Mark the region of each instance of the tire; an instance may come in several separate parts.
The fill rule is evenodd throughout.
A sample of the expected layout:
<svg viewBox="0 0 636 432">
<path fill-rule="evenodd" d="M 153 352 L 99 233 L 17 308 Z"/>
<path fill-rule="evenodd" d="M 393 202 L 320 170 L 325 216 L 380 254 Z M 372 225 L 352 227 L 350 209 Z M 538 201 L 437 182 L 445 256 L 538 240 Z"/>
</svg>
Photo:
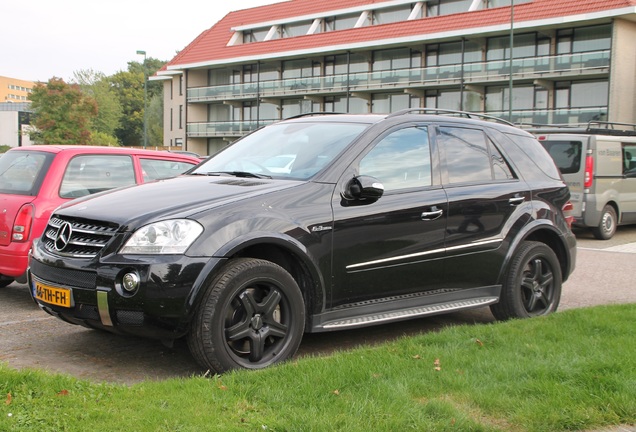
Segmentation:
<svg viewBox="0 0 636 432">
<path fill-rule="evenodd" d="M 616 211 L 612 205 L 606 205 L 603 209 L 601 219 L 597 227 L 592 228 L 593 235 L 600 240 L 607 240 L 613 237 L 617 229 L 617 215 Z"/>
<path fill-rule="evenodd" d="M 289 359 L 296 353 L 304 333 L 305 307 L 301 292 L 296 282 L 290 274 L 281 267 L 271 262 L 258 259 L 238 259 L 228 262 L 208 287 L 196 312 L 187 337 L 188 346 L 195 360 L 202 366 L 220 373 L 239 368 L 260 369 Z"/>
<path fill-rule="evenodd" d="M 499 302 L 490 306 L 493 315 L 499 320 L 505 320 L 515 318 L 524 318 L 547 315 L 555 311 L 559 304 L 562 288 L 562 275 L 559 261 L 553 250 L 543 243 L 528 241 L 521 244 L 513 258 L 503 286 Z"/>
<path fill-rule="evenodd" d="M 15 281 L 12 279 L 0 279 L 0 288 L 2 288 L 6 287 Z"/>
</svg>

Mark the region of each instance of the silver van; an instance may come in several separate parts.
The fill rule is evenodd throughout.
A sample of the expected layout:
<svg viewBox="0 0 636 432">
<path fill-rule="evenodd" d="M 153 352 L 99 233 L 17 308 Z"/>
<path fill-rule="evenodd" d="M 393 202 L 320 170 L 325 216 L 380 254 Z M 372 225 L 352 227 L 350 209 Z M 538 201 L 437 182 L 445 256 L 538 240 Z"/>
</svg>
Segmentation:
<svg viewBox="0 0 636 432">
<path fill-rule="evenodd" d="M 531 131 L 548 151 L 555 161 L 571 191 L 571 200 L 573 207 L 574 225 L 591 228 L 595 238 L 603 240 L 610 239 L 615 233 L 618 225 L 636 224 L 636 125 L 600 122 L 583 128 L 570 128 L 566 127 L 535 129 Z"/>
</svg>

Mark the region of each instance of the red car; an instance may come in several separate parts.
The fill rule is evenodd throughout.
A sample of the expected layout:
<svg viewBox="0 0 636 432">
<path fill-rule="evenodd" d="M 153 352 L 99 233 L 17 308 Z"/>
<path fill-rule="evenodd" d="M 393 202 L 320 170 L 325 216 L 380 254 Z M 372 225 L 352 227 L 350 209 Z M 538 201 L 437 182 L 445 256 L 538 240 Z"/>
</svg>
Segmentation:
<svg viewBox="0 0 636 432">
<path fill-rule="evenodd" d="M 11 149 L 0 157 L 0 287 L 8 286 L 13 280 L 25 283 L 28 255 L 33 239 L 41 236 L 52 211 L 61 204 L 72 199 L 117 187 L 177 176 L 200 162 L 196 157 L 164 151 L 145 150 L 115 147 L 38 145 Z"/>
</svg>

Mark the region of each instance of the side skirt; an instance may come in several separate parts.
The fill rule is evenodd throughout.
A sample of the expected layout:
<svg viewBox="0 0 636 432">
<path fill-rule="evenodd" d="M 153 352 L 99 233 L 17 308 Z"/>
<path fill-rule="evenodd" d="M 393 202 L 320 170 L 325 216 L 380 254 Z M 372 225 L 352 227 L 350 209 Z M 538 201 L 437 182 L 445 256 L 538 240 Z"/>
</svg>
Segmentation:
<svg viewBox="0 0 636 432">
<path fill-rule="evenodd" d="M 310 332 L 323 332 L 335 330 L 357 328 L 422 317 L 481 307 L 499 302 L 501 286 L 497 285 L 488 287 L 452 290 L 443 290 L 415 295 L 400 296 L 344 305 L 319 314 L 314 315 Z"/>
</svg>

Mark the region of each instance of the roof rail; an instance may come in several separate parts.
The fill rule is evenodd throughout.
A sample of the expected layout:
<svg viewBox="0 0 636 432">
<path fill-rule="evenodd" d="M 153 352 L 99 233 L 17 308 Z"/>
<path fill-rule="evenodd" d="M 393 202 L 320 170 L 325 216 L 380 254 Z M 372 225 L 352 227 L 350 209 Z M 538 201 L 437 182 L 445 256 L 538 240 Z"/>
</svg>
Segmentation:
<svg viewBox="0 0 636 432">
<path fill-rule="evenodd" d="M 284 118 L 284 120 L 294 119 L 299 118 L 312 116 L 321 115 L 339 115 L 344 114 L 346 113 L 336 112 L 310 112 L 306 113 L 303 113 Z"/>
<path fill-rule="evenodd" d="M 524 125 L 519 127 L 529 127 L 529 131 L 536 133 L 565 133 L 588 134 L 622 136 L 636 136 L 636 124 L 628 123 L 610 122 L 593 120 L 585 124 L 545 124 L 541 125 L 537 124 Z"/>
<path fill-rule="evenodd" d="M 511 126 L 515 126 L 514 124 L 506 120 L 496 117 L 484 114 L 465 111 L 447 109 L 429 108 L 409 108 L 389 114 L 388 118 L 417 112 L 424 114 L 449 115 L 453 115 L 461 117 L 482 119 L 485 120 L 497 122 Z"/>
</svg>

